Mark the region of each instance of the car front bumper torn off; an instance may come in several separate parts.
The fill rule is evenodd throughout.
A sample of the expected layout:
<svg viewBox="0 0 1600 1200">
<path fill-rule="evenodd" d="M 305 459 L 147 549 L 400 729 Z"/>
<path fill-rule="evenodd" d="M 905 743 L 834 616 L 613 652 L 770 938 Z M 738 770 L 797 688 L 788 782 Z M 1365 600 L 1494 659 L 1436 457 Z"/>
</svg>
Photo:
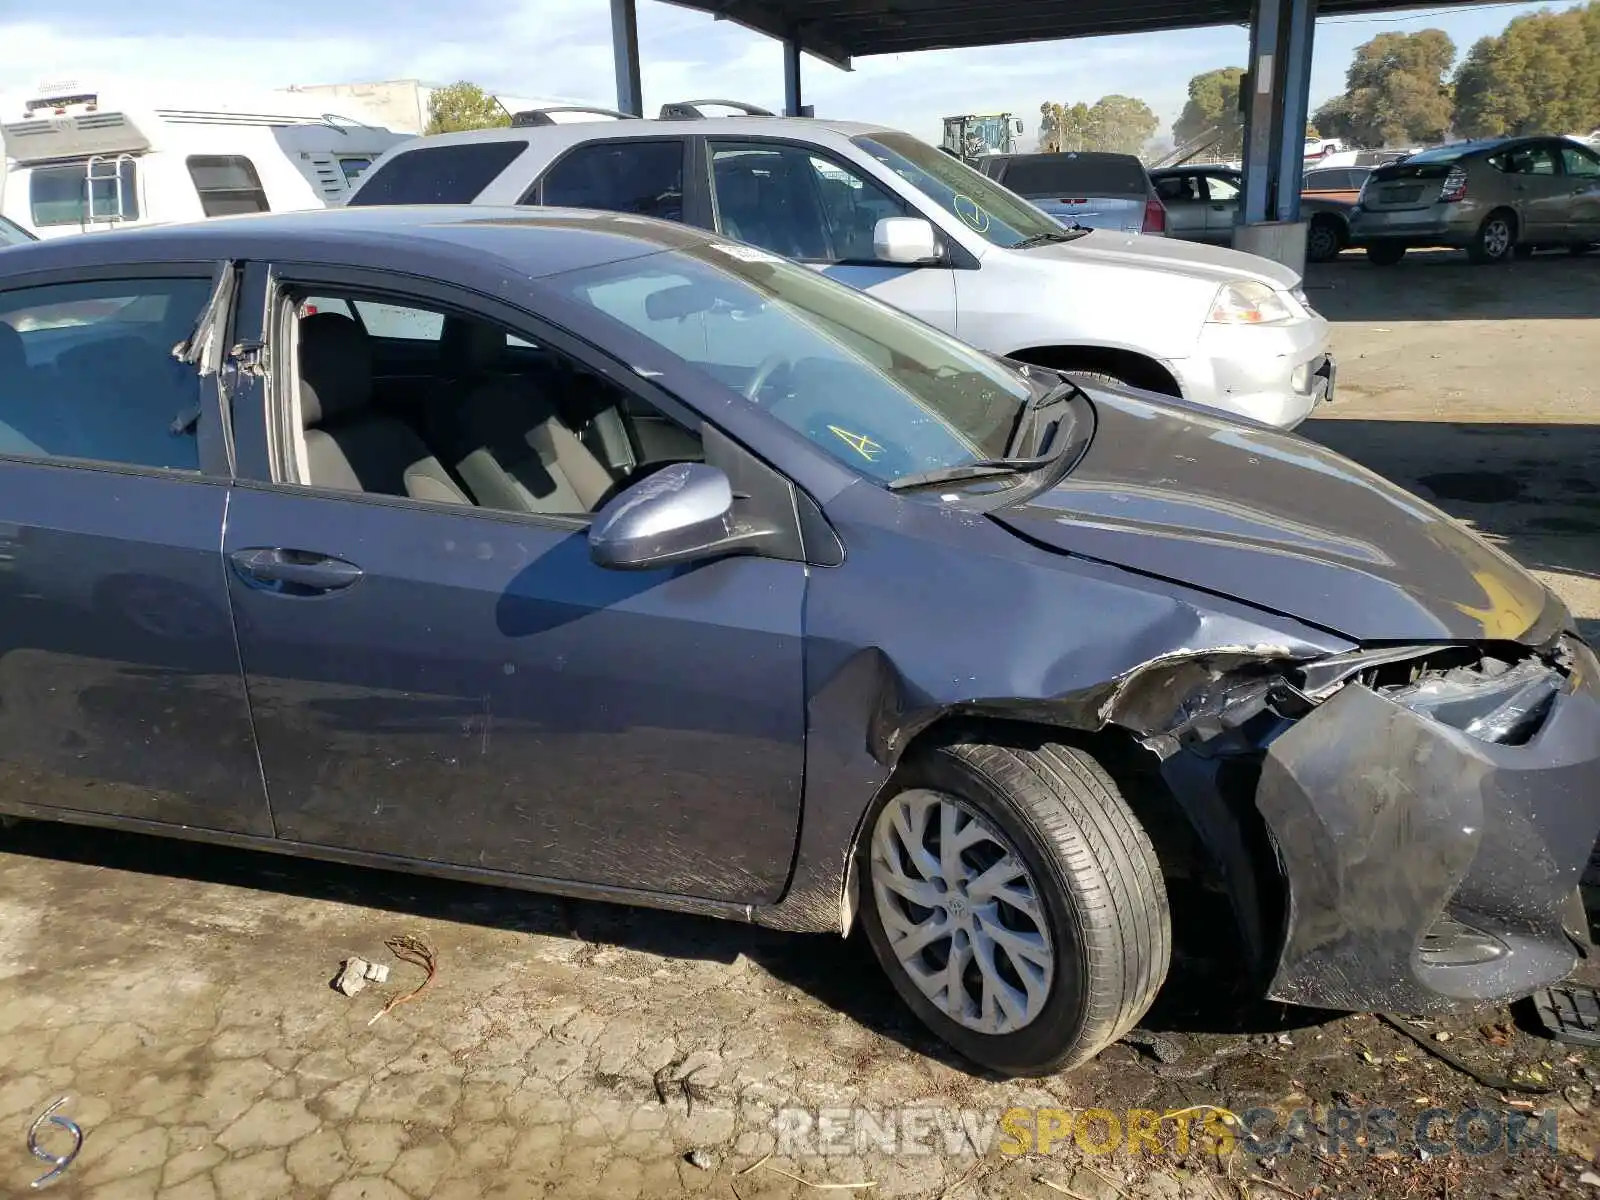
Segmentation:
<svg viewBox="0 0 1600 1200">
<path fill-rule="evenodd" d="M 1593 651 L 1568 634 L 1537 651 L 1519 646 L 1415 646 L 1360 650 L 1232 687 L 1211 716 L 1193 722 L 1170 747 L 1181 757 L 1255 753 L 1254 799 L 1276 853 L 1286 896 L 1282 931 L 1263 930 L 1271 973 L 1267 993 L 1272 999 L 1332 1009 L 1419 1012 L 1519 997 L 1563 978 L 1589 945 L 1578 885 L 1600 829 L 1600 674 Z"/>
</svg>

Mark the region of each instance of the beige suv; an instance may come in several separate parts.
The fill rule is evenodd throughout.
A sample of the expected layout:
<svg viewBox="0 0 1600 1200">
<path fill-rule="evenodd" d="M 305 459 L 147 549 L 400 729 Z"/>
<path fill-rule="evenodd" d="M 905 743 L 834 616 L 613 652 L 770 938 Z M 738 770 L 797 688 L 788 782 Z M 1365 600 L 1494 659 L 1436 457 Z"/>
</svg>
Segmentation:
<svg viewBox="0 0 1600 1200">
<path fill-rule="evenodd" d="M 1474 262 L 1497 263 L 1538 248 L 1564 246 L 1579 254 L 1600 243 L 1600 153 L 1569 138 L 1522 137 L 1459 143 L 1428 150 L 1374 171 L 1364 185 L 1352 221 L 1352 235 L 1375 265 L 1397 264 L 1410 247 L 1441 246 L 1466 249 Z"/>
</svg>

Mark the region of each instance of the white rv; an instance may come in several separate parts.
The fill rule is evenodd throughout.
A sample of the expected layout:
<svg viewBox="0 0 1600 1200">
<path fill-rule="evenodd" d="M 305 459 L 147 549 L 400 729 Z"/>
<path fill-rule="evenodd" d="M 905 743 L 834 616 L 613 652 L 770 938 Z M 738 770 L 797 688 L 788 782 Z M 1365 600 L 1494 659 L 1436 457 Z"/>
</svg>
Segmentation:
<svg viewBox="0 0 1600 1200">
<path fill-rule="evenodd" d="M 198 107 L 105 103 L 93 92 L 45 95 L 0 109 L 0 132 L 7 160 L 0 213 L 40 237 L 176 222 L 228 214 L 305 209 L 342 204 L 354 182 L 373 160 L 405 136 L 345 117 L 313 111 L 314 106 L 281 93 L 251 109 L 231 103 Z"/>
</svg>

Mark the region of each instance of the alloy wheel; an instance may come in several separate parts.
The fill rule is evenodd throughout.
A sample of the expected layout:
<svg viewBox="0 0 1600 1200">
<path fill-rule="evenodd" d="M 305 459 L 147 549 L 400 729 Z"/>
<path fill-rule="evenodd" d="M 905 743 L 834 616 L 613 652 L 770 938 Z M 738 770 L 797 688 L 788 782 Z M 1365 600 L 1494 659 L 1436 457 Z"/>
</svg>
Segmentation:
<svg viewBox="0 0 1600 1200">
<path fill-rule="evenodd" d="M 1503 218 L 1494 218 L 1485 224 L 1482 235 L 1482 242 L 1484 253 L 1488 258 L 1497 259 L 1504 257 L 1511 248 L 1512 234 L 1509 223 Z"/>
<path fill-rule="evenodd" d="M 1055 970 L 1054 949 L 1038 887 L 1025 863 L 1008 839 L 965 803 L 945 793 L 913 789 L 891 798 L 878 817 L 872 835 L 870 871 L 876 909 L 899 965 L 927 999 L 954 1022 L 983 1034 L 1004 1035 L 1025 1027 L 1038 1017 L 1049 997 Z"/>
</svg>

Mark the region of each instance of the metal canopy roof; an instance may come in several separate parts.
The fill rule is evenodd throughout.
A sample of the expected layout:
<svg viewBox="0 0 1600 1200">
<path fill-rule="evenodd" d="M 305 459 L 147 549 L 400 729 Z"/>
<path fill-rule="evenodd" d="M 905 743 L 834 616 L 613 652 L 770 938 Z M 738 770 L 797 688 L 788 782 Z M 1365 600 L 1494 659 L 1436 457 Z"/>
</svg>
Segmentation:
<svg viewBox="0 0 1600 1200">
<path fill-rule="evenodd" d="M 946 48 L 958 48 L 1225 24 L 1248 24 L 1252 14 L 1252 0 L 666 0 L 678 6 L 706 12 L 776 38 L 798 38 L 802 49 L 846 69 L 852 57 Z M 1485 2 L 1476 0 L 1320 0 L 1318 16 L 1326 16 Z"/>
</svg>

